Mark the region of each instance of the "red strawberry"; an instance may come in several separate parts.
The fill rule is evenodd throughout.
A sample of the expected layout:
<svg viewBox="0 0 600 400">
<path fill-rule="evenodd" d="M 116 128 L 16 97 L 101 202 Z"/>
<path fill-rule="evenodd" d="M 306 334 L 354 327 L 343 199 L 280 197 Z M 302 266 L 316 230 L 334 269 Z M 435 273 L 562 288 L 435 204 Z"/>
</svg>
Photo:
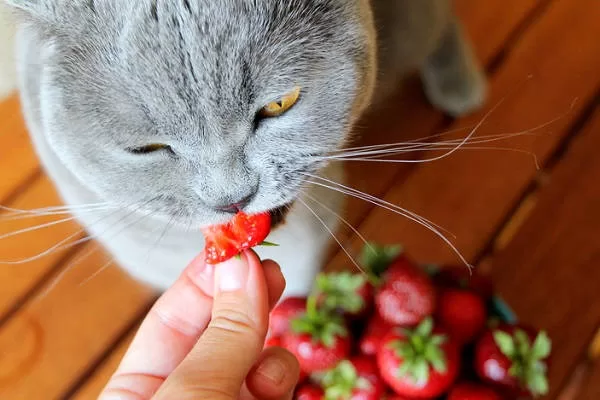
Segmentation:
<svg viewBox="0 0 600 400">
<path fill-rule="evenodd" d="M 273 336 L 269 338 L 268 338 L 265 343 L 265 348 L 272 347 L 281 347 L 281 337 L 279 336 Z"/>
<path fill-rule="evenodd" d="M 327 370 L 332 368 L 349 355 L 351 346 L 348 330 L 341 316 L 324 310 L 318 310 L 316 305 L 317 301 L 316 297 L 310 296 L 307 302 L 307 310 L 305 314 L 291 321 L 292 329 L 282 336 L 282 346 L 296 356 L 303 371 L 309 374 Z"/>
<path fill-rule="evenodd" d="M 290 329 L 290 321 L 296 317 L 306 312 L 306 297 L 290 297 L 283 300 L 274 307 L 270 314 L 269 327 L 269 336 L 281 336 Z"/>
<path fill-rule="evenodd" d="M 205 259 L 208 264 L 218 264 L 228 260 L 246 250 L 250 249 L 263 243 L 270 232 L 271 224 L 271 218 L 270 213 L 266 213 L 251 215 L 240 212 L 233 217 L 231 221 L 225 224 L 212 226 L 202 229 L 205 239 Z"/>
<path fill-rule="evenodd" d="M 297 388 L 294 398 L 296 400 L 324 400 L 324 391 L 319 387 L 315 385 L 309 384 L 305 384 L 307 385 L 302 385 Z"/>
<path fill-rule="evenodd" d="M 321 307 L 325 307 L 329 310 L 342 312 L 347 315 L 357 317 L 365 314 L 369 309 L 372 303 L 373 289 L 366 276 L 361 274 L 355 274 L 348 272 L 343 272 L 339 273 L 321 274 L 316 278 L 316 289 L 315 293 L 319 298 Z"/>
<path fill-rule="evenodd" d="M 325 399 L 330 400 L 380 400 L 384 393 L 386 388 L 384 383 L 379 375 L 377 365 L 375 360 L 368 357 L 361 356 L 340 362 L 336 367 L 325 374 L 322 380 L 322 384 L 325 390 Z"/>
<path fill-rule="evenodd" d="M 496 386 L 510 393 L 514 396 L 528 394 L 534 397 L 547 394 L 548 390 L 547 367 L 551 352 L 551 340 L 544 331 L 538 333 L 528 328 L 517 326 L 502 326 L 493 330 L 486 331 L 475 346 L 475 368 L 477 373 L 483 381 Z"/>
<path fill-rule="evenodd" d="M 435 290 L 427 274 L 407 258 L 401 257 L 392 264 L 384 275 L 384 282 L 378 289 L 375 299 L 377 310 L 384 320 L 393 325 L 408 326 L 414 326 L 433 313 L 435 306 Z"/>
<path fill-rule="evenodd" d="M 436 284 L 442 287 L 457 288 L 467 289 L 472 291 L 483 297 L 485 301 L 491 299 L 495 293 L 494 286 L 491 280 L 487 277 L 477 272 L 477 269 L 470 269 L 466 266 L 462 265 L 460 266 L 446 266 L 442 268 L 434 275 L 433 279 Z"/>
<path fill-rule="evenodd" d="M 366 329 L 359 342 L 359 348 L 361 353 L 368 356 L 374 356 L 377 354 L 382 338 L 388 333 L 392 326 L 382 319 L 378 313 L 375 314 L 368 323 Z"/>
<path fill-rule="evenodd" d="M 441 292 L 438 300 L 437 311 L 437 316 L 438 320 L 458 343 L 460 345 L 464 345 L 472 341 L 485 329 L 487 317 L 487 309 L 483 298 L 471 291 L 460 289 L 446 289 Z"/>
<path fill-rule="evenodd" d="M 492 389 L 480 384 L 473 383 L 467 382 L 463 382 L 454 386 L 454 387 L 450 392 L 446 400 L 502 400 L 502 397 L 496 392 Z"/>
<path fill-rule="evenodd" d="M 417 399 L 425 399 L 437 397 L 446 392 L 455 381 L 459 373 L 460 355 L 458 347 L 449 336 L 436 333 L 432 318 L 427 318 L 414 330 L 395 328 L 388 333 L 382 342 L 378 356 L 378 363 L 381 374 L 386 383 L 399 395 Z"/>
</svg>

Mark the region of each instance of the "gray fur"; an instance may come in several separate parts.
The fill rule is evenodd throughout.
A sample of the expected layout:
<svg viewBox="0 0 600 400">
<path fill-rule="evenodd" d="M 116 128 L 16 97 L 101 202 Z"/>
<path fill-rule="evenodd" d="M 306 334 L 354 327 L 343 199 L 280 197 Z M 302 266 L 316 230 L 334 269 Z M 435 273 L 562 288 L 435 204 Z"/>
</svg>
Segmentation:
<svg viewBox="0 0 600 400">
<path fill-rule="evenodd" d="M 18 47 L 23 105 L 32 136 L 45 167 L 69 205 L 109 201 L 120 209 L 101 218 L 80 212 L 79 218 L 91 233 L 98 235 L 120 264 L 137 277 L 161 288 L 167 287 L 203 244 L 198 228 L 230 218 L 213 207 L 234 202 L 258 190 L 246 211 L 257 212 L 276 208 L 303 197 L 333 230 L 337 223 L 335 216 L 309 200 L 314 197 L 331 209 L 339 209 L 342 200 L 332 192 L 304 188 L 302 172 L 323 173 L 339 181 L 343 178 L 338 165 L 324 165 L 314 157 L 336 150 L 347 140 L 354 124 L 374 98 L 380 102 L 395 90 L 403 76 L 412 69 L 421 69 L 425 87 L 433 103 L 455 115 L 465 113 L 482 104 L 485 84 L 446 0 L 127 0 L 10 0 L 22 13 Z M 287 293 L 304 293 L 320 265 L 329 233 L 300 202 L 296 202 L 286 224 L 272 233 L 282 246 L 260 254 L 280 260 L 291 284 Z M 299 102 L 284 116 L 257 122 L 256 113 L 264 106 L 297 86 L 303 88 Z M 174 150 L 145 155 L 132 154 L 126 150 L 151 143 L 166 143 Z M 119 232 L 105 233 L 113 227 L 121 225 Z M 139 216 L 133 223 L 126 219 Z"/>
</svg>

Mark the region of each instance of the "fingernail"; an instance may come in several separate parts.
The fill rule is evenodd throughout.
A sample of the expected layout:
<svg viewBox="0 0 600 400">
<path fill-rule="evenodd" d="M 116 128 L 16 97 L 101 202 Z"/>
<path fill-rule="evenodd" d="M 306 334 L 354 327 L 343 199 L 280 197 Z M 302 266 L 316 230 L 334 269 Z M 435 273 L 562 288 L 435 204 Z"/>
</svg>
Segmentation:
<svg viewBox="0 0 600 400">
<path fill-rule="evenodd" d="M 248 271 L 249 267 L 245 255 L 240 255 L 239 257 L 235 257 L 215 267 L 216 277 L 219 289 L 224 292 L 230 292 L 239 290 L 245 287 L 248 276 Z"/>
<path fill-rule="evenodd" d="M 271 381 L 276 384 L 280 384 L 284 381 L 286 374 L 286 365 L 282 362 L 276 358 L 268 358 L 260 364 L 256 370 L 256 373 Z"/>
</svg>

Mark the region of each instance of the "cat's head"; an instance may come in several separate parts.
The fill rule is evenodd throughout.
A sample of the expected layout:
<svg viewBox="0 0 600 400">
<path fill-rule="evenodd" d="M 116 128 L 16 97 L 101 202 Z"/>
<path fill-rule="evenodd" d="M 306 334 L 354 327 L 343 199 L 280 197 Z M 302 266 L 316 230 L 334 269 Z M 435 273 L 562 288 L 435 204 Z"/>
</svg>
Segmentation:
<svg viewBox="0 0 600 400">
<path fill-rule="evenodd" d="M 272 210 L 289 203 L 298 195 L 305 172 L 313 173 L 322 166 L 320 157 L 336 149 L 347 139 L 353 124 L 370 99 L 375 73 L 375 42 L 368 0 L 9 0 L 24 12 L 23 28 L 43 44 L 40 96 L 43 127 L 50 146 L 77 178 L 104 200 L 150 208 L 165 218 L 180 217 L 201 225 L 224 221 L 237 203 L 250 213 Z"/>
</svg>

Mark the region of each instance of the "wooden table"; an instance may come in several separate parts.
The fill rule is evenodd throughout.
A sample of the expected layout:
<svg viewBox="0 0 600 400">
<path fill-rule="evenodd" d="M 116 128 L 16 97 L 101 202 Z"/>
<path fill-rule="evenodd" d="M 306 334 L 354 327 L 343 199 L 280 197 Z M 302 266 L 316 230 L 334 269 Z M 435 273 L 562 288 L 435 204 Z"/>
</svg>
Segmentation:
<svg viewBox="0 0 600 400">
<path fill-rule="evenodd" d="M 409 80 L 403 93 L 385 109 L 364 119 L 361 145 L 399 142 L 453 131 L 435 140 L 459 139 L 485 118 L 476 136 L 520 133 L 496 142 L 468 146 L 441 161 L 426 163 L 348 162 L 351 186 L 418 213 L 453 232 L 452 241 L 466 258 L 495 279 L 500 292 L 522 319 L 549 330 L 555 345 L 555 357 L 550 373 L 552 390 L 547 399 L 600 399 L 600 338 L 596 338 L 600 323 L 600 109 L 599 105 L 600 73 L 600 2 L 592 0 L 489 0 L 482 2 L 456 0 L 457 8 L 489 73 L 491 96 L 487 109 L 463 120 L 450 120 L 431 108 L 424 99 L 417 80 Z M 143 316 L 157 295 L 129 278 L 117 268 L 109 268 L 96 274 L 108 258 L 96 244 L 88 243 L 59 250 L 21 265 L 0 266 L 0 399 L 94 399 L 114 369 Z M 27 209 L 61 204 L 49 181 L 44 175 L 30 146 L 17 101 L 16 96 L 0 103 L 0 205 Z M 350 199 L 346 213 L 347 220 L 370 240 L 386 243 L 403 243 L 407 251 L 422 262 L 457 263 L 457 256 L 433 233 L 386 210 L 357 199 Z M 73 242 L 85 235 L 73 220 L 0 240 L 0 260 L 20 260 L 44 251 L 70 235 Z M 58 219 L 13 219 L 0 216 L 0 235 Z M 353 230 L 345 227 L 336 236 L 353 255 L 362 244 Z M 351 262 L 339 248 L 332 253 L 330 268 L 346 268 Z M 429 158 L 437 152 L 402 154 L 397 159 L 412 160 Z"/>
</svg>

